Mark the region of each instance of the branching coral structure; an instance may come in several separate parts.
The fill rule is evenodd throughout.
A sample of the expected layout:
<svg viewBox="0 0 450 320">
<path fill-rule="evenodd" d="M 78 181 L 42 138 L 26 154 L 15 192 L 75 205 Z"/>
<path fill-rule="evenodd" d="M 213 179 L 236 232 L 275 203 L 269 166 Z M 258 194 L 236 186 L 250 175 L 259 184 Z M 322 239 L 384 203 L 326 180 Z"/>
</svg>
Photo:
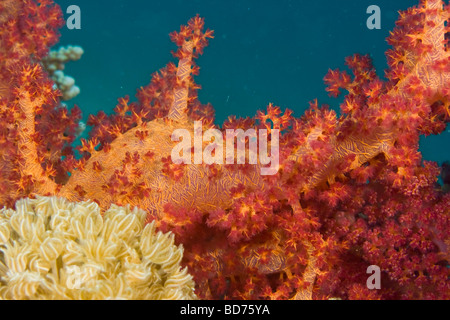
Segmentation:
<svg viewBox="0 0 450 320">
<path fill-rule="evenodd" d="M 150 84 L 137 90 L 137 102 L 130 102 L 129 97 L 120 98 L 113 114 L 89 115 L 90 139 L 81 141 L 79 160 L 70 146 L 75 137 L 81 112 L 59 107 L 61 92 L 57 91 L 42 66 L 42 59 L 56 40 L 60 17 L 58 8 L 49 1 L 27 1 L 23 8 L 15 2 L 4 1 L 0 33 L 0 81 L 0 154 L 0 204 L 11 208 L 22 197 L 59 196 L 77 203 L 92 201 L 105 211 L 113 205 L 138 207 L 147 213 L 146 222 L 163 232 L 173 232 L 176 242 L 185 248 L 182 265 L 187 267 L 196 282 L 195 296 L 212 299 L 448 299 L 449 194 L 438 184 L 439 168 L 435 163 L 422 161 L 418 143 L 420 135 L 440 134 L 450 120 L 450 55 L 448 49 L 450 8 L 440 0 L 421 0 L 419 5 L 402 12 L 389 38 L 387 81 L 378 77 L 369 57 L 357 54 L 347 58 L 346 63 L 351 72 L 330 70 L 324 79 L 331 96 L 346 92 L 340 115 L 315 101 L 300 119 L 272 104 L 252 118 L 241 119 L 231 116 L 220 126 L 215 125 L 213 107 L 199 103 L 197 92 L 200 88 L 193 78 L 199 71 L 196 60 L 213 36 L 213 32 L 204 28 L 204 20 L 197 16 L 169 36 L 178 47 L 174 55 L 179 64 L 170 63 L 153 76 Z M 267 143 L 278 142 L 279 165 L 274 175 L 260 175 L 264 163 L 249 164 L 249 154 L 244 155 L 244 164 L 238 164 L 239 153 L 233 153 L 231 164 L 226 161 L 229 154 L 223 154 L 223 164 L 198 163 L 195 149 L 209 150 L 218 144 L 206 139 L 184 150 L 192 160 L 182 163 L 172 160 L 172 152 L 177 143 L 171 136 L 176 129 L 185 129 L 193 136 L 215 128 L 225 142 L 227 130 L 267 130 Z M 367 267 L 377 265 L 381 271 L 381 291 L 366 287 Z M 25 24 L 31 28 L 26 32 L 17 26 Z M 252 143 L 249 136 L 240 142 Z M 41 38 L 42 27 L 48 36 Z M 8 46 L 12 42 L 23 45 Z"/>
<path fill-rule="evenodd" d="M 68 46 L 66 47 L 62 47 L 57 50 L 50 51 L 48 55 L 42 59 L 42 61 L 44 68 L 49 74 L 50 78 L 55 82 L 55 84 L 62 94 L 62 100 L 66 101 L 71 99 L 77 96 L 80 92 L 80 88 L 75 85 L 75 80 L 72 76 L 65 75 L 63 71 L 67 62 L 79 60 L 84 52 L 82 48 L 78 46 Z"/>
</svg>

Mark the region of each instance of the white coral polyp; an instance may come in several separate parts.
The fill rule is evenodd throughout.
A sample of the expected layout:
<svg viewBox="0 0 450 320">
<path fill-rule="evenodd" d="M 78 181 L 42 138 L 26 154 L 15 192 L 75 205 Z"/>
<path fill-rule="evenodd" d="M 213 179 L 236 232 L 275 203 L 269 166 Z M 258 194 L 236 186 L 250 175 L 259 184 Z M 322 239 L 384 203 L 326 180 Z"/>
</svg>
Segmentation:
<svg viewBox="0 0 450 320">
<path fill-rule="evenodd" d="M 23 199 L 16 202 L 16 210 L 8 209 L 0 209 L 0 299 L 196 299 L 193 278 L 179 265 L 183 255 L 183 247 L 174 245 L 174 234 L 156 232 L 154 223 L 145 225 L 146 212 L 137 208 L 121 207 L 113 205 L 102 215 L 99 206 L 93 202 L 70 202 L 63 198 L 51 197 L 38 197 L 34 199 Z"/>
</svg>

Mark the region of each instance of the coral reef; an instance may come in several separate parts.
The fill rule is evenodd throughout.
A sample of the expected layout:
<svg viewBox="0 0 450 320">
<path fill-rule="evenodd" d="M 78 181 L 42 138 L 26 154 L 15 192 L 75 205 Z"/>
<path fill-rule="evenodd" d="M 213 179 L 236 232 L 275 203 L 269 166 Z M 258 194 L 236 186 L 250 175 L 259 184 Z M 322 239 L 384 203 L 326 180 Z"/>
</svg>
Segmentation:
<svg viewBox="0 0 450 320">
<path fill-rule="evenodd" d="M 48 1 L 28 1 L 24 7 L 12 1 L 3 1 L 0 22 L 0 110 L 1 116 L 0 203 L 11 208 L 18 198 L 54 195 L 78 202 L 92 200 L 104 211 L 112 205 L 130 205 L 147 211 L 147 222 L 164 232 L 172 231 L 185 250 L 182 263 L 194 277 L 199 298 L 266 299 L 449 299 L 448 266 L 449 195 L 437 183 L 439 169 L 435 163 L 422 161 L 418 147 L 419 135 L 441 134 L 450 120 L 450 77 L 448 40 L 450 8 L 440 0 L 421 0 L 419 5 L 402 12 L 389 38 L 387 81 L 378 77 L 369 57 L 356 54 L 345 60 L 352 74 L 332 69 L 324 78 L 332 97 L 347 91 L 339 115 L 314 101 L 302 117 L 296 119 L 291 111 L 270 105 L 253 118 L 239 119 L 232 116 L 220 126 L 215 125 L 212 106 L 199 103 L 194 77 L 200 71 L 194 60 L 202 53 L 214 32 L 204 29 L 203 18 L 195 17 L 170 36 L 179 49 L 174 55 L 179 65 L 171 63 L 153 75 L 151 83 L 137 91 L 137 102 L 130 102 L 128 97 L 120 98 L 113 114 L 90 115 L 87 125 L 93 126 L 89 140 L 82 140 L 79 160 L 71 149 L 80 116 L 78 108 L 69 111 L 59 106 L 60 91 L 54 89 L 40 62 L 57 39 L 57 27 L 61 25 L 59 9 Z M 172 162 L 171 152 L 176 144 L 171 138 L 175 129 L 185 129 L 194 134 L 194 121 L 202 121 L 202 133 L 211 128 L 220 129 L 224 136 L 227 129 L 266 129 L 268 142 L 275 138 L 273 131 L 279 129 L 279 171 L 274 175 L 260 176 L 261 164 L 189 164 Z M 382 271 L 382 291 L 366 288 L 366 268 L 376 264 Z M 202 141 L 201 148 L 207 149 L 211 141 Z M 27 33 L 17 26 L 24 24 L 30 27 Z"/>
<path fill-rule="evenodd" d="M 35 199 L 22 199 L 15 204 L 16 210 L 4 209 L 0 210 L 0 299 L 88 299 L 196 299 L 194 292 L 194 283 L 186 268 L 182 269 L 179 265 L 183 255 L 183 247 L 175 246 L 173 234 L 164 234 L 155 230 L 155 223 L 145 225 L 146 211 L 137 208 L 121 207 L 114 205 L 102 214 L 98 205 L 93 202 L 72 203 L 62 198 L 39 196 Z"/>
</svg>

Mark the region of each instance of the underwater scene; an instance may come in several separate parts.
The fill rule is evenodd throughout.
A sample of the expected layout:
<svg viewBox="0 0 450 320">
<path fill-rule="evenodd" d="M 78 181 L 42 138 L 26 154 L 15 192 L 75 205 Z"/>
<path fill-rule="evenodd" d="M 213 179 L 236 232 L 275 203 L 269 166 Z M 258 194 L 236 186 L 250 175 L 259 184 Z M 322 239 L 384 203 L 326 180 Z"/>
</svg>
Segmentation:
<svg viewBox="0 0 450 320">
<path fill-rule="evenodd" d="M 270 0 L 170 0 L 164 1 L 0 0 L 0 300 L 15 300 L 446 300 L 450 298 L 449 232 L 450 223 L 450 4 L 442 0 L 344 0 L 338 1 Z"/>
</svg>

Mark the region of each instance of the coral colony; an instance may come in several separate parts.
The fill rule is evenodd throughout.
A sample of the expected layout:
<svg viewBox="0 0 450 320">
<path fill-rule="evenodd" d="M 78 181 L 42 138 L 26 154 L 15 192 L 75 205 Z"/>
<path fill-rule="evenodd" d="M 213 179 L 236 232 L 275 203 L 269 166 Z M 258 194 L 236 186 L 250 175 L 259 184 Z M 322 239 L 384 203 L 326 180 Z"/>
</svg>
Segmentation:
<svg viewBox="0 0 450 320">
<path fill-rule="evenodd" d="M 449 299 L 449 217 L 450 193 L 438 181 L 440 170 L 436 163 L 422 160 L 418 147 L 419 135 L 441 134 L 450 120 L 450 69 L 447 32 L 450 7 L 439 0 L 422 0 L 417 6 L 402 12 L 388 40 L 392 48 L 386 52 L 389 67 L 383 81 L 376 73 L 368 56 L 356 54 L 345 60 L 351 72 L 332 70 L 324 77 L 330 96 L 346 92 L 340 115 L 314 101 L 300 118 L 271 104 L 253 118 L 239 119 L 231 115 L 220 127 L 214 123 L 213 107 L 199 103 L 194 76 L 200 71 L 195 62 L 214 34 L 204 28 L 204 20 L 197 16 L 169 36 L 178 47 L 174 55 L 177 60 L 154 74 L 150 84 L 137 90 L 136 103 L 121 97 L 112 114 L 89 115 L 90 139 L 83 140 L 77 155 L 72 146 L 80 127 L 80 109 L 69 109 L 61 103 L 64 93 L 46 66 L 55 56 L 48 49 L 58 42 L 58 30 L 63 24 L 61 9 L 50 0 L 0 1 L 0 205 L 0 296 L 7 299 L 70 298 L 304 299 Z M 259 137 L 260 159 L 254 153 L 223 151 L 227 130 L 244 130 L 236 138 L 243 146 Z M 262 176 L 261 169 L 267 167 L 269 154 L 280 156 L 273 173 Z M 212 158 L 197 164 L 195 150 L 202 150 Z M 199 138 L 187 146 L 197 127 Z M 173 132 L 185 132 L 179 138 L 172 140 Z M 187 131 L 185 145 L 178 145 Z M 262 137 L 251 134 L 266 130 Z"/>
</svg>

